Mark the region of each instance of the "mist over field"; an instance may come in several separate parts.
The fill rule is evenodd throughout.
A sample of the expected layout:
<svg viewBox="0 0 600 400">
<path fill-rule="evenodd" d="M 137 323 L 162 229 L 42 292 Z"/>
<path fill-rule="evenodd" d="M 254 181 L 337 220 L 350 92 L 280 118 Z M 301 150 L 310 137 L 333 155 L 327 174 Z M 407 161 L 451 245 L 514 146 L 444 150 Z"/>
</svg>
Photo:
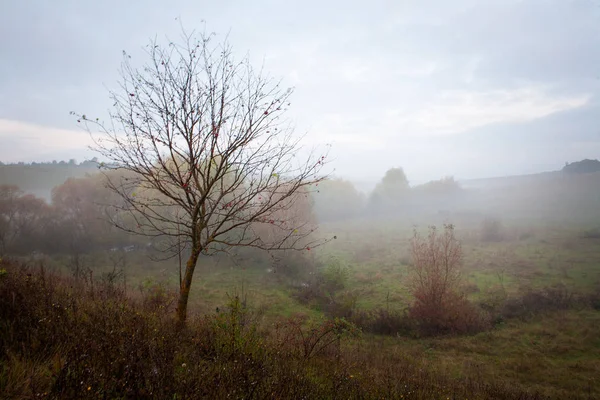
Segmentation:
<svg viewBox="0 0 600 400">
<path fill-rule="evenodd" d="M 358 4 L 335 2 L 274 3 L 269 1 L 213 3 L 151 1 L 143 3 L 7 2 L 0 4 L 0 117 L 0 398 L 211 398 L 363 398 L 588 399 L 600 397 L 600 149 L 599 117 L 600 5 L 594 1 L 440 1 Z"/>
</svg>

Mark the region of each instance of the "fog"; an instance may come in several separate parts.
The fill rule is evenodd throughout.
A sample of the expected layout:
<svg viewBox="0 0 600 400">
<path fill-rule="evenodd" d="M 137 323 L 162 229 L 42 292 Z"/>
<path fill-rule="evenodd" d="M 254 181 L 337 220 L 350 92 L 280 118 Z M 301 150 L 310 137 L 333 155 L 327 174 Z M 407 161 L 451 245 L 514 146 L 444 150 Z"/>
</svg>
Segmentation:
<svg viewBox="0 0 600 400">
<path fill-rule="evenodd" d="M 600 162 L 596 160 L 585 160 L 565 165 L 561 170 L 530 175 L 459 181 L 449 177 L 413 186 L 402 168 L 391 168 L 377 181 L 368 183 L 369 191 L 348 180 L 332 176 L 312 186 L 308 194 L 311 201 L 295 206 L 303 220 L 314 220 L 320 227 L 314 235 L 325 235 L 332 232 L 339 236 L 358 227 L 383 230 L 391 223 L 400 231 L 410 231 L 411 227 L 448 224 L 477 231 L 492 221 L 498 225 L 496 232 L 548 226 L 578 227 L 594 230 L 600 228 Z M 0 174 L 2 226 L 2 250 L 3 254 L 57 253 L 100 251 L 136 244 L 143 247 L 149 245 L 149 240 L 122 232 L 112 226 L 106 212 L 114 204 L 118 204 L 120 197 L 106 188 L 106 176 L 98 170 L 99 162 L 91 160 L 81 163 L 72 160 L 67 162 L 0 165 Z"/>
<path fill-rule="evenodd" d="M 600 398 L 600 160 L 600 3 L 596 0 L 251 1 L 132 0 L 126 1 L 0 0 L 0 391 L 2 398 L 460 398 L 487 399 Z"/>
<path fill-rule="evenodd" d="M 144 60 L 143 47 L 151 37 L 178 39 L 181 27 L 216 32 L 220 40 L 228 35 L 237 55 L 250 54 L 252 62 L 295 90 L 289 115 L 299 134 L 306 134 L 305 145 L 309 147 L 330 143 L 335 175 L 353 181 L 362 191 L 369 191 L 390 167 L 403 166 L 413 185 L 448 176 L 461 180 L 527 174 L 558 170 L 566 163 L 596 157 L 600 149 L 597 130 L 600 27 L 597 1 L 457 1 L 449 5 L 442 1 L 353 3 L 342 2 L 282 4 L 267 1 L 204 4 L 184 1 L 156 2 L 84 4 L 68 1 L 3 2 L 0 6 L 0 34 L 7 39 L 0 47 L 0 141 L 0 159 L 4 162 L 27 162 L 93 158 L 94 154 L 87 149 L 89 137 L 69 114 L 70 110 L 105 117 L 111 105 L 106 89 L 116 89 L 122 50 L 128 51 L 139 66 Z"/>
</svg>

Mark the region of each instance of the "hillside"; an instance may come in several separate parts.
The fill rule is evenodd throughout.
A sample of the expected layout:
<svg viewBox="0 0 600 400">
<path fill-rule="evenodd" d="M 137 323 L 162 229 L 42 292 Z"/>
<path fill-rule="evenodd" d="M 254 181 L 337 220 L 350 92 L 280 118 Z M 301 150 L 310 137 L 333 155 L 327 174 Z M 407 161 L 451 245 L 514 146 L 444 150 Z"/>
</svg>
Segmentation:
<svg viewBox="0 0 600 400">
<path fill-rule="evenodd" d="M 65 182 L 68 178 L 75 177 L 81 177 L 98 171 L 96 162 L 92 161 L 88 161 L 78 164 L 71 162 L 69 163 L 63 161 L 52 163 L 12 164 L 0 165 L 0 185 L 16 185 L 24 191 L 45 199 L 50 200 L 52 189 L 57 186 Z"/>
<path fill-rule="evenodd" d="M 551 182 L 565 177 L 565 175 L 578 174 L 597 174 L 596 176 L 600 179 L 600 161 L 596 160 L 587 159 L 576 162 L 568 163 L 560 171 L 549 171 L 532 174 L 485 178 L 479 179 L 466 179 L 458 181 L 464 188 L 483 189 L 487 189 L 507 187 L 515 185 L 535 183 Z"/>
<path fill-rule="evenodd" d="M 533 182 L 548 182 L 563 175 L 561 171 L 551 171 L 547 172 L 544 172 L 533 174 L 496 177 L 460 180 L 459 182 L 464 189 L 487 189 L 508 187 L 514 185 L 525 184 Z"/>
</svg>

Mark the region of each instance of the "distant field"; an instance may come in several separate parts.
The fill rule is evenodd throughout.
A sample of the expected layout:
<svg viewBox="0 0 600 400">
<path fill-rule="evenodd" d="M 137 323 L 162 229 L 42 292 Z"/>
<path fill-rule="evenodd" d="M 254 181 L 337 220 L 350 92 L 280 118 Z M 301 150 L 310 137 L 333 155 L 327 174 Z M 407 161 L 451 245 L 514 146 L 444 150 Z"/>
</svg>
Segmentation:
<svg viewBox="0 0 600 400">
<path fill-rule="evenodd" d="M 572 391 L 589 394 L 590 398 L 600 396 L 600 387 L 596 381 L 600 373 L 600 312 L 591 310 L 566 310 L 537 316 L 527 321 L 510 321 L 490 331 L 471 336 L 423 339 L 372 336 L 365 345 L 374 350 L 405 354 L 430 369 L 454 376 L 487 381 L 500 379 L 525 390 L 536 390 L 555 398 L 567 398 Z M 511 294 L 516 294 L 528 287 L 543 287 L 562 282 L 573 293 L 588 292 L 600 283 L 600 238 L 585 238 L 585 227 L 536 224 L 508 225 L 503 227 L 503 239 L 496 242 L 485 242 L 480 239 L 479 225 L 463 223 L 456 231 L 462 240 L 465 257 L 463 272 L 473 301 L 485 298 L 501 285 Z M 356 295 L 359 309 L 383 307 L 400 310 L 410 305 L 411 297 L 407 287 L 410 259 L 408 244 L 412 233 L 411 226 L 399 221 L 371 223 L 358 220 L 322 225 L 323 233 L 335 233 L 338 239 L 321 248 L 311 251 L 311 257 L 322 267 L 332 262 L 342 263 L 350 271 L 348 284 L 344 291 Z M 225 304 L 229 295 L 243 295 L 249 304 L 265 313 L 265 322 L 282 315 L 289 316 L 299 313 L 318 318 L 323 314 L 296 301 L 288 281 L 271 270 L 271 265 L 257 262 L 238 263 L 226 258 L 206 258 L 199 264 L 192 292 L 191 307 L 196 312 L 211 312 Z M 152 282 L 162 282 L 175 289 L 178 280 L 177 263 L 172 261 L 157 263 L 145 262 L 143 254 L 128 253 L 127 282 L 130 291 L 135 292 Z M 97 273 L 109 267 L 98 262 Z"/>
<path fill-rule="evenodd" d="M 584 237 L 589 226 L 565 226 L 528 223 L 523 225 L 502 225 L 502 240 L 486 242 L 480 239 L 480 228 L 476 223 L 458 221 L 456 228 L 463 247 L 464 257 L 463 274 L 473 299 L 481 298 L 492 288 L 502 284 L 510 295 L 524 288 L 548 286 L 559 282 L 576 291 L 591 290 L 600 283 L 600 237 Z M 405 220 L 372 222 L 359 220 L 324 224 L 319 229 L 326 236 L 336 235 L 337 239 L 321 247 L 306 252 L 308 268 L 324 267 L 333 262 L 342 264 L 349 272 L 347 290 L 356 293 L 359 307 L 371 308 L 389 305 L 400 308 L 407 307 L 411 300 L 407 287 L 410 261 L 409 241 L 412 235 L 412 224 Z M 192 305 L 200 311 L 210 310 L 226 302 L 227 293 L 244 290 L 254 302 L 268 306 L 271 313 L 288 315 L 297 311 L 310 312 L 291 297 L 289 282 L 272 268 L 268 257 L 242 260 L 225 256 L 202 258 L 199 262 L 192 291 Z M 141 252 L 126 253 L 126 283 L 134 291 L 145 281 L 163 282 L 175 288 L 178 281 L 177 259 L 158 262 L 150 260 Z M 87 256 L 88 262 L 98 276 L 112 267 L 107 255 Z M 57 268 L 67 270 L 68 256 L 48 261 Z M 453 218 L 436 217 L 438 221 L 430 220 L 440 226 L 446 218 L 451 223 Z M 427 224 L 420 224 L 417 229 L 425 231 Z"/>
</svg>

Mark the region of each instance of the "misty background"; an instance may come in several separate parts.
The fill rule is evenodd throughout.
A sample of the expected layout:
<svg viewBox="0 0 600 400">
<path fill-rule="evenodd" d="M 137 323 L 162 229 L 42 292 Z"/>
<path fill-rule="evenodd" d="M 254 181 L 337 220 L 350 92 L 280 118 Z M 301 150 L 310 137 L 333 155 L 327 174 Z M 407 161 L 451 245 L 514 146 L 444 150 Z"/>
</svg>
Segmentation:
<svg viewBox="0 0 600 400">
<path fill-rule="evenodd" d="M 370 191 L 390 167 L 403 167 L 412 185 L 450 175 L 460 180 L 560 170 L 566 162 L 599 157 L 600 139 L 598 128 L 600 76 L 600 9 L 598 1 L 521 1 L 391 2 L 291 2 L 260 1 L 250 2 L 110 1 L 100 3 L 69 1 L 51 2 L 41 1 L 3 2 L 0 6 L 0 35 L 5 38 L 0 45 L 0 160 L 4 162 L 90 159 L 89 136 L 68 113 L 72 110 L 105 118 L 110 107 L 107 90 L 115 87 L 123 49 L 141 60 L 148 38 L 179 38 L 181 25 L 228 36 L 238 55 L 249 53 L 253 63 L 295 89 L 290 112 L 298 134 L 306 134 L 306 146 L 330 144 L 334 175 L 351 180 L 362 192 Z"/>
</svg>

